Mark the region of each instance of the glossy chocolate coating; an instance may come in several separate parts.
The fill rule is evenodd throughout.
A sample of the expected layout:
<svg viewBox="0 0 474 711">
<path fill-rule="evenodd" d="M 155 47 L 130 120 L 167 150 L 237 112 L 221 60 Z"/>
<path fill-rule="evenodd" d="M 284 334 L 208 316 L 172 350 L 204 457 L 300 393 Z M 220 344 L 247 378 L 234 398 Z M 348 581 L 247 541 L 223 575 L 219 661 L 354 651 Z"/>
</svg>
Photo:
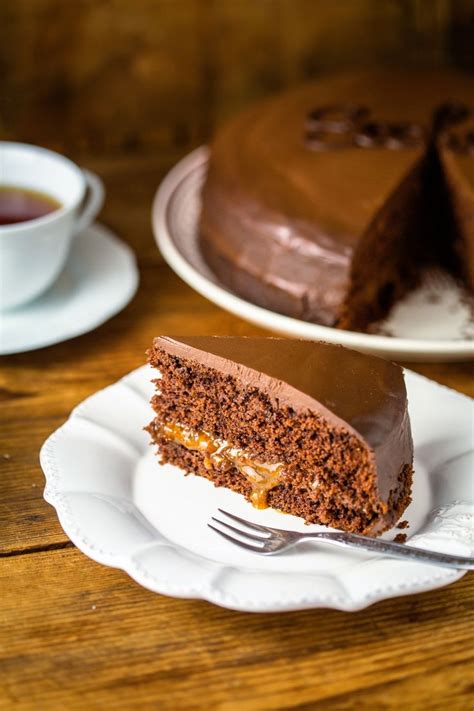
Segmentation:
<svg viewBox="0 0 474 711">
<path fill-rule="evenodd" d="M 200 228 L 202 253 L 221 281 L 237 293 L 266 308 L 298 318 L 328 325 L 336 324 L 351 283 L 353 259 L 359 245 L 377 221 L 383 221 L 384 212 L 401 184 L 407 182 L 406 194 L 418 195 L 420 188 L 418 167 L 423 160 L 438 117 L 437 129 L 448 130 L 453 120 L 465 119 L 452 108 L 474 104 L 474 78 L 455 72 L 399 72 L 365 73 L 329 77 L 254 105 L 221 129 L 212 145 L 209 173 L 204 187 Z M 453 164 L 471 193 L 473 189 L 474 153 L 459 150 L 459 139 L 455 138 L 445 148 L 451 158 L 442 165 Z M 439 108 L 448 101 L 450 110 L 439 113 Z"/>
<path fill-rule="evenodd" d="M 336 345 L 308 341 L 272 338 L 204 337 L 181 337 L 161 336 L 154 339 L 154 346 L 179 357 L 190 360 L 236 378 L 249 388 L 255 387 L 267 394 L 275 407 L 286 406 L 298 412 L 314 412 L 321 415 L 336 427 L 350 431 L 363 440 L 373 454 L 377 467 L 379 493 L 385 500 L 395 484 L 402 464 L 411 464 L 413 453 L 410 425 L 407 409 L 407 398 L 402 369 L 393 363 Z"/>
</svg>

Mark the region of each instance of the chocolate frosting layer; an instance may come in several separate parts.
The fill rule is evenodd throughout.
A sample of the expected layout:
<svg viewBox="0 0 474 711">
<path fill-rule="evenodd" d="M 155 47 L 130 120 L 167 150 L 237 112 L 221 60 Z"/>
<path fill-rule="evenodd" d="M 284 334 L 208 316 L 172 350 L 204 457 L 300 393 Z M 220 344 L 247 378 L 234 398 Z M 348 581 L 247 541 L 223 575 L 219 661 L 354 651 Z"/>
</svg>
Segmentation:
<svg viewBox="0 0 474 711">
<path fill-rule="evenodd" d="M 474 115 L 470 115 L 467 120 L 453 127 L 438 139 L 438 145 L 440 158 L 444 171 L 447 185 L 450 195 L 452 212 L 456 225 L 457 238 L 456 243 L 456 250 L 460 258 L 461 270 L 468 286 L 474 291 Z"/>
<path fill-rule="evenodd" d="M 365 441 L 377 463 L 379 495 L 385 500 L 394 486 L 402 464 L 412 463 L 412 443 L 407 408 L 407 398 L 402 369 L 396 365 L 384 360 L 331 344 L 289 339 L 204 336 L 175 337 L 161 336 L 154 339 L 154 347 L 176 356 L 193 361 L 238 379 L 249 387 L 256 387 L 268 395 L 274 406 L 288 406 L 299 412 L 314 412 L 320 414 L 336 427 L 346 429 Z"/>
<path fill-rule="evenodd" d="M 331 76 L 252 106 L 222 128 L 213 142 L 208 176 L 204 186 L 200 230 L 203 255 L 222 282 L 245 298 L 280 313 L 329 325 L 336 323 L 350 286 L 353 260 L 360 244 L 375 223 L 383 221 L 388 204 L 404 182 L 416 201 L 421 186 L 416 183 L 417 168 L 425 158 L 428 140 L 444 121 L 456 119 L 452 107 L 469 105 L 468 110 L 474 111 L 474 78 L 457 72 L 440 71 L 432 72 L 376 72 Z M 474 153 L 470 150 L 471 139 L 463 134 L 460 140 L 456 134 L 446 148 L 464 181 L 474 168 Z M 448 102 L 452 111 L 441 113 L 439 107 Z"/>
</svg>

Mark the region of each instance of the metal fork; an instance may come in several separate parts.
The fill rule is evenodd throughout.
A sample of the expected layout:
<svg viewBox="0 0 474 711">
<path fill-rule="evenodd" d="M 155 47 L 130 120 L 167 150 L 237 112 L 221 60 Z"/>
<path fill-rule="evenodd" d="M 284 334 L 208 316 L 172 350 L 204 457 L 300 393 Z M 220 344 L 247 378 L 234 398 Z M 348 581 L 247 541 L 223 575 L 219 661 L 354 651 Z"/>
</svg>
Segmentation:
<svg viewBox="0 0 474 711">
<path fill-rule="evenodd" d="M 209 523 L 208 526 L 219 535 L 237 546 L 252 552 L 265 555 L 274 555 L 290 548 L 304 540 L 315 539 L 340 546 L 349 547 L 385 555 L 396 558 L 451 568 L 470 570 L 474 569 L 474 558 L 451 555 L 422 549 L 357 534 L 335 531 L 327 531 L 302 533 L 260 525 L 243 519 L 219 508 L 219 512 L 242 526 L 237 527 L 212 516 L 212 521 L 241 538 L 237 538 Z"/>
</svg>

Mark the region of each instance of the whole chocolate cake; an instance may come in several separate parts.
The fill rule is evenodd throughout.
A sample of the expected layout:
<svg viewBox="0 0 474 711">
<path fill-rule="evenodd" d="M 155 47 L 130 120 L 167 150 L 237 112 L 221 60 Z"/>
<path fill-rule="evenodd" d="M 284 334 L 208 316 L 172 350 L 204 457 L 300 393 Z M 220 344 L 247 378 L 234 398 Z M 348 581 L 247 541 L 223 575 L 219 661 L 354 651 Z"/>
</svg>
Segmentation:
<svg viewBox="0 0 474 711">
<path fill-rule="evenodd" d="M 268 338 L 198 337 L 161 337 L 155 338 L 148 360 L 160 373 L 152 403 L 156 416 L 148 428 L 162 462 L 168 462 L 242 494 L 259 508 L 268 506 L 303 518 L 307 521 L 350 531 L 377 535 L 394 524 L 410 501 L 413 451 L 405 385 L 401 368 L 384 360 L 325 343 Z"/>
<path fill-rule="evenodd" d="M 474 289 L 474 78 L 448 71 L 432 73 L 366 73 L 330 77 L 255 105 L 226 125 L 212 143 L 209 169 L 202 193 L 200 235 L 202 254 L 222 283 L 252 302 L 287 315 L 327 325 L 362 330 L 386 315 L 392 304 L 419 283 L 423 268 L 439 264 Z"/>
</svg>

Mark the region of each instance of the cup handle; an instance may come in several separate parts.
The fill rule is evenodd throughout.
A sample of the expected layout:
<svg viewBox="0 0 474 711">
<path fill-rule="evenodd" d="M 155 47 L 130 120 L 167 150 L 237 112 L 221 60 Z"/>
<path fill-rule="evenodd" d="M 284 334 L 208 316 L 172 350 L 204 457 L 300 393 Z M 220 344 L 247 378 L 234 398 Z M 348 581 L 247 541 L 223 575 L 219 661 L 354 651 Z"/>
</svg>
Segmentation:
<svg viewBox="0 0 474 711">
<path fill-rule="evenodd" d="M 85 178 L 89 194 L 88 194 L 80 211 L 75 226 L 75 233 L 78 233 L 88 228 L 103 206 L 105 193 L 103 182 L 96 174 L 83 168 L 83 173 Z"/>
</svg>

